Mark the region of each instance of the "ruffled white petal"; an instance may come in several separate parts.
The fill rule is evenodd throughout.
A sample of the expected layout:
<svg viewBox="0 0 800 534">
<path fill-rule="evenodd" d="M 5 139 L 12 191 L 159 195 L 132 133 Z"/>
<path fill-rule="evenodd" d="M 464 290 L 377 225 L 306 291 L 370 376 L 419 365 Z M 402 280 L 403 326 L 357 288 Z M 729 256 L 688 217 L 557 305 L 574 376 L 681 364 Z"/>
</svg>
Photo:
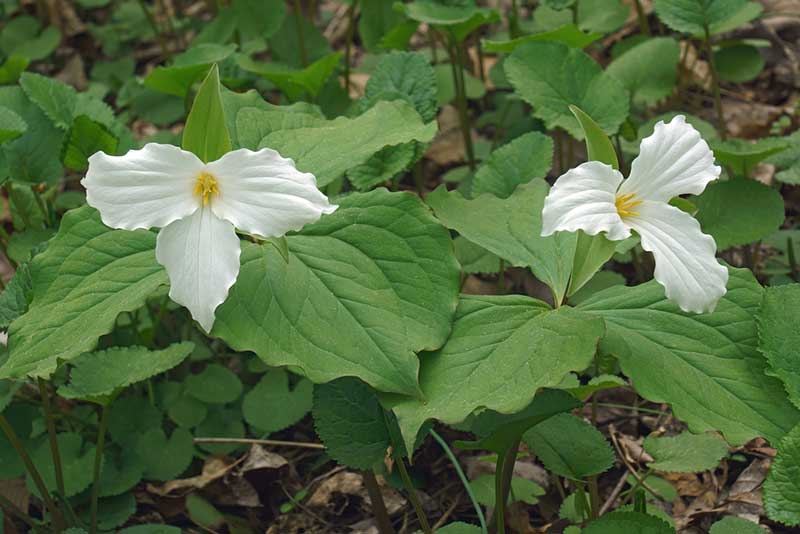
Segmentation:
<svg viewBox="0 0 800 534">
<path fill-rule="evenodd" d="M 712 237 L 702 233 L 699 223 L 691 216 L 677 208 L 665 203 L 646 200 L 637 206 L 638 216 L 625 218 L 625 222 L 640 234 L 642 247 L 653 253 L 656 265 L 654 275 L 655 279 L 664 287 L 667 298 L 677 304 L 683 311 L 700 313 L 713 311 L 718 301 L 726 292 L 729 271 L 715 259 L 716 245 Z"/>
<path fill-rule="evenodd" d="M 590 161 L 570 170 L 557 179 L 545 200 L 542 214 L 543 220 L 541 236 L 548 236 L 557 231 L 565 231 L 574 232 L 581 229 L 591 236 L 605 231 L 609 240 L 621 240 L 630 236 L 630 231 L 623 223 L 615 206 L 616 191 L 622 179 L 622 175 L 610 166 L 596 161 Z"/>
<path fill-rule="evenodd" d="M 217 216 L 233 223 L 235 227 L 245 232 L 266 237 L 281 236 L 292 230 L 299 230 L 305 225 L 319 219 L 323 213 L 332 213 L 338 207 L 329 203 L 327 197 L 317 189 L 315 176 L 298 171 L 291 159 L 281 157 L 276 151 L 266 148 L 255 152 L 245 149 L 236 150 L 207 165 L 207 169 L 216 179 L 219 185 L 219 195 L 212 199 L 211 206 Z"/>
<path fill-rule="evenodd" d="M 90 157 L 88 170 L 81 182 L 87 192 L 87 203 L 98 210 L 104 223 L 109 227 L 131 230 L 141 228 L 162 227 L 192 214 L 200 205 L 199 199 L 192 194 L 198 175 L 204 167 L 203 162 L 192 153 L 171 145 L 151 143 L 138 150 L 132 150 L 121 156 L 110 156 L 102 152 L 96 153 Z"/>
<path fill-rule="evenodd" d="M 169 295 L 174 301 L 188 308 L 194 318 L 206 332 L 210 332 L 215 319 L 215 310 L 227 297 L 230 288 L 237 278 L 240 264 L 240 242 L 232 224 L 216 217 L 208 206 L 197 210 L 192 216 L 174 222 L 161 230 L 157 236 L 156 260 L 166 268 L 171 284 Z"/>
<path fill-rule="evenodd" d="M 675 116 L 668 124 L 661 121 L 656 124 L 653 134 L 642 141 L 639 154 L 632 163 L 630 176 L 620 187 L 620 194 L 634 193 L 638 199 L 668 202 L 671 198 L 683 194 L 700 194 L 708 183 L 719 177 L 721 169 L 714 164 L 714 154 L 696 129 L 686 122 L 684 116 Z"/>
</svg>

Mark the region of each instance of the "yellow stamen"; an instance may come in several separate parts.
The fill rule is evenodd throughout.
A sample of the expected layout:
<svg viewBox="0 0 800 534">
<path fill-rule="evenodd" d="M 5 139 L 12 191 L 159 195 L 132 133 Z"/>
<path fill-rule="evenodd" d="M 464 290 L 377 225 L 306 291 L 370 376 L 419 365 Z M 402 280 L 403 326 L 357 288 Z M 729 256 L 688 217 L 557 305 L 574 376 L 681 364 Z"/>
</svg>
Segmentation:
<svg viewBox="0 0 800 534">
<path fill-rule="evenodd" d="M 639 215 L 638 211 L 634 211 L 635 207 L 642 203 L 641 199 L 636 201 L 634 193 L 629 193 L 627 194 L 617 195 L 615 201 L 615 206 L 620 217 L 625 218 Z"/>
<path fill-rule="evenodd" d="M 199 174 L 197 180 L 194 190 L 194 195 L 201 196 L 202 200 L 202 205 L 205 206 L 209 203 L 211 194 L 216 195 L 220 194 L 217 182 L 214 176 L 204 171 Z"/>
</svg>

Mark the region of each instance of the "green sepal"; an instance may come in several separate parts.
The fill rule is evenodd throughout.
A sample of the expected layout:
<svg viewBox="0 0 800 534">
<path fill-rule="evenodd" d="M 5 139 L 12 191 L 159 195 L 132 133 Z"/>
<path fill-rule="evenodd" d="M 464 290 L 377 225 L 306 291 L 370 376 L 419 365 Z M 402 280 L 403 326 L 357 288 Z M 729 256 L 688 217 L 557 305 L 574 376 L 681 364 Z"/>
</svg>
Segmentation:
<svg viewBox="0 0 800 534">
<path fill-rule="evenodd" d="M 231 150 L 231 139 L 226 125 L 224 111 L 221 96 L 218 66 L 214 63 L 199 89 L 188 117 L 183 133 L 182 148 L 192 152 L 205 162 L 213 161 L 218 159 Z"/>
</svg>

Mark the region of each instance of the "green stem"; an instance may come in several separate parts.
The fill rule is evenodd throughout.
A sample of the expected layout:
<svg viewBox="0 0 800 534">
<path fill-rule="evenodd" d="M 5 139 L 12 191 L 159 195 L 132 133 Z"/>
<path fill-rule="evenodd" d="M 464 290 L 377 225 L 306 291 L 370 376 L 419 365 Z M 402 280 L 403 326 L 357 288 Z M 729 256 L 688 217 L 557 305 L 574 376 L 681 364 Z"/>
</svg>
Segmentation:
<svg viewBox="0 0 800 534">
<path fill-rule="evenodd" d="M 402 457 L 397 457 L 395 463 L 398 467 L 402 479 L 407 491 L 409 500 L 410 500 L 417 516 L 424 534 L 433 534 L 431 527 L 422 507 L 422 504 L 417 494 L 410 477 L 404 461 Z"/>
<path fill-rule="evenodd" d="M 418 160 L 414 165 L 412 169 L 412 173 L 416 188 L 419 195 L 423 195 L 425 190 L 424 185 L 423 160 Z"/>
<path fill-rule="evenodd" d="M 714 103 L 718 119 L 718 129 L 721 139 L 724 140 L 727 138 L 727 130 L 725 122 L 721 98 L 718 73 L 717 73 L 708 25 L 706 24 L 704 30 L 704 43 L 706 51 L 707 59 L 711 76 Z"/>
<path fill-rule="evenodd" d="M 355 24 L 355 11 L 357 3 L 357 0 L 353 0 L 347 11 L 348 25 L 346 37 L 345 60 L 345 91 L 349 96 L 350 86 L 350 76 L 351 64 L 352 46 Z"/>
<path fill-rule="evenodd" d="M 362 475 L 371 503 L 372 510 L 375 518 L 379 534 L 395 534 L 395 530 L 392 524 L 375 475 L 372 471 L 363 471 Z"/>
<path fill-rule="evenodd" d="M 594 519 L 598 518 L 599 514 L 600 503 L 598 483 L 598 478 L 596 475 L 589 477 L 588 482 L 589 493 L 590 503 L 590 518 Z"/>
<path fill-rule="evenodd" d="M 47 227 L 51 227 L 51 220 L 50 213 L 44 201 L 41 196 L 34 187 L 31 187 L 31 191 L 33 195 L 36 202 L 37 206 L 42 214 L 44 222 Z"/>
<path fill-rule="evenodd" d="M 101 470 L 104 450 L 109 408 L 106 403 L 102 408 L 96 446 L 93 481 L 91 497 L 91 525 L 90 534 L 97 534 L 97 518 Z"/>
<path fill-rule="evenodd" d="M 634 0 L 634 3 L 640 27 L 641 32 L 645 35 L 650 35 L 651 33 L 650 27 L 642 5 L 640 0 Z"/>
<path fill-rule="evenodd" d="M 55 476 L 57 489 L 60 495 L 64 496 L 66 495 L 61 457 L 56 432 L 52 408 L 48 391 L 44 379 L 38 378 L 38 385 L 45 417 L 51 452 L 53 459 Z"/>
<path fill-rule="evenodd" d="M 495 514 L 496 520 L 497 534 L 505 534 L 505 510 L 506 504 L 510 490 L 514 467 L 520 442 L 518 438 L 504 454 L 498 456 L 495 478 L 496 505 Z"/>
<path fill-rule="evenodd" d="M 469 497 L 478 517 L 482 530 L 483 534 L 488 534 L 488 529 L 485 517 L 472 489 L 472 488 L 454 454 L 444 439 L 431 428 L 430 434 L 440 445 L 451 462 Z"/>
<path fill-rule="evenodd" d="M 303 14 L 300 3 L 300 0 L 294 0 L 294 9 L 296 28 L 298 40 L 298 44 L 300 51 L 302 64 L 304 67 L 308 65 L 308 56 L 305 44 L 303 24 Z"/>
<path fill-rule="evenodd" d="M 462 63 L 462 46 L 457 42 L 453 36 L 450 36 L 450 56 L 456 94 L 456 102 L 459 115 L 459 120 L 466 152 L 469 167 L 471 171 L 475 170 L 474 148 L 472 142 L 468 113 L 465 86 L 464 71 Z"/>
<path fill-rule="evenodd" d="M 164 55 L 167 59 L 171 59 L 172 55 L 167 44 L 166 40 L 159 27 L 153 15 L 148 8 L 143 0 L 138 0 L 138 3 L 154 33 L 158 41 Z"/>
<path fill-rule="evenodd" d="M 514 39 L 520 36 L 519 23 L 519 13 L 517 0 L 512 0 L 510 12 L 508 16 L 509 31 L 511 39 Z"/>
<path fill-rule="evenodd" d="M 649 476 L 652 474 L 653 470 L 649 468 L 643 474 L 634 478 L 636 479 L 634 484 L 627 494 L 621 505 L 622 506 L 626 505 L 633 497 L 638 489 L 643 486 Z"/>
<path fill-rule="evenodd" d="M 60 512 L 53 501 L 47 488 L 40 474 L 31 459 L 13 428 L 3 414 L 0 412 L 0 426 L 14 449 L 23 462 L 41 496 L 45 504 L 46 508 L 50 511 L 56 530 L 63 530 L 64 526 L 64 522 Z"/>
<path fill-rule="evenodd" d="M 790 271 L 790 276 L 796 281 L 798 281 L 798 274 L 800 274 L 800 270 L 798 268 L 794 246 L 791 236 L 787 240 L 787 257 L 789 265 Z"/>
<path fill-rule="evenodd" d="M 598 406 L 603 407 L 624 409 L 657 415 L 665 415 L 666 412 L 645 408 L 631 406 L 623 404 L 607 403 L 598 402 Z"/>
</svg>

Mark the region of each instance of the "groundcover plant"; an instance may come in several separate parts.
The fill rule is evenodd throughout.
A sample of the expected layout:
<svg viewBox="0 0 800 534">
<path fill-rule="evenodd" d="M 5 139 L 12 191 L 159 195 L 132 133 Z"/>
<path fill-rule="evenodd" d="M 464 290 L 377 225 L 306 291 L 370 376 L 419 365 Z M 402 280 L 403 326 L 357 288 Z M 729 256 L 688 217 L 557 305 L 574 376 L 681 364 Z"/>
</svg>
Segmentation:
<svg viewBox="0 0 800 534">
<path fill-rule="evenodd" d="M 683 533 L 737 534 L 797 532 L 800 525 L 800 138 L 800 5 L 794 0 L 78 0 L 0 1 L 0 174 L 4 197 L 0 252 L 0 329 L 0 533 L 37 532 L 160 534 L 191 532 L 296 534 Z"/>
</svg>

